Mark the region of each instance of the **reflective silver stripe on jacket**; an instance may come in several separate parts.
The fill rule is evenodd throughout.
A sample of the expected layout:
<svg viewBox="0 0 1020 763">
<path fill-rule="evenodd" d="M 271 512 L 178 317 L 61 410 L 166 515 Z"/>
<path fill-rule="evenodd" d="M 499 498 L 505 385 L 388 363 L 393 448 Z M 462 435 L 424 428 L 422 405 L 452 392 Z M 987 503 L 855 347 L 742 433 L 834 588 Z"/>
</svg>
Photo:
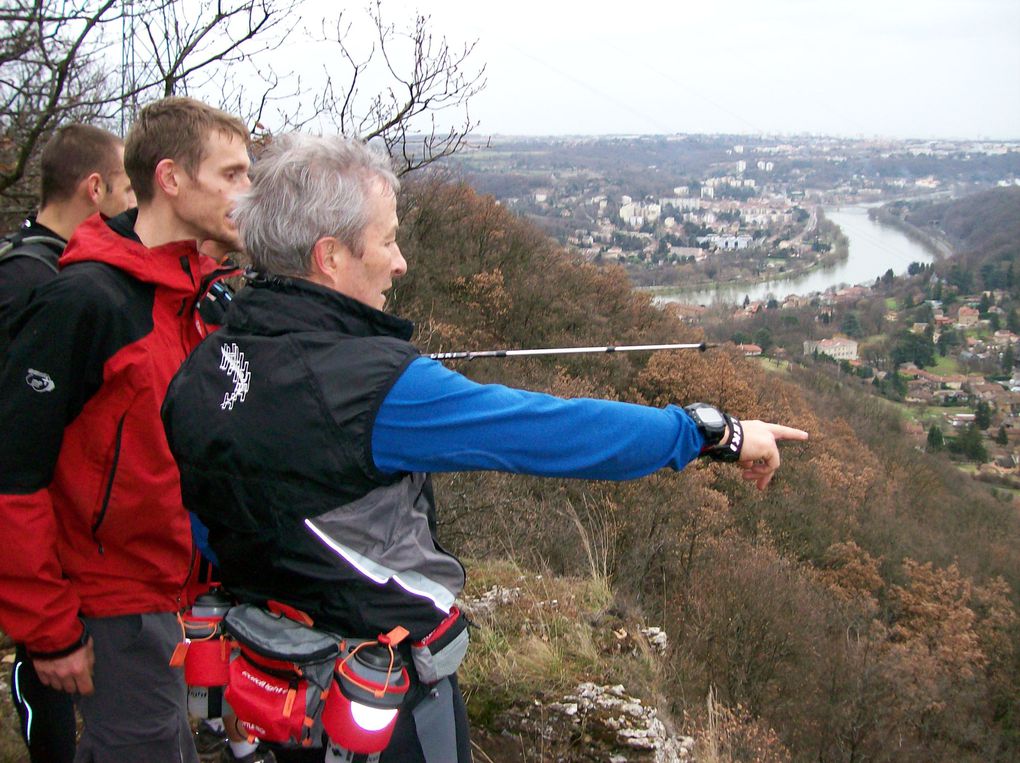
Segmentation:
<svg viewBox="0 0 1020 763">
<path fill-rule="evenodd" d="M 392 581 L 412 595 L 427 599 L 447 615 L 464 585 L 464 571 L 458 560 L 436 546 L 429 528 L 427 511 L 428 503 L 422 492 L 425 474 L 410 474 L 395 484 L 376 488 L 361 498 L 313 518 L 308 518 L 303 522 L 323 543 L 362 575 L 380 585 Z"/>
</svg>

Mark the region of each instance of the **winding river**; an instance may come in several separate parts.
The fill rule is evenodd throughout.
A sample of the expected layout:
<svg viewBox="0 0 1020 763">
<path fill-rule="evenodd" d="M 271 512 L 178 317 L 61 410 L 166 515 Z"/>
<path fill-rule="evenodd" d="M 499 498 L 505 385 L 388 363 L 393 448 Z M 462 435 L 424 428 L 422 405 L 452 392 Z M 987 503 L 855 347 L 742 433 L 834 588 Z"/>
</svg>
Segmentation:
<svg viewBox="0 0 1020 763">
<path fill-rule="evenodd" d="M 824 291 L 830 287 L 842 285 L 870 285 L 891 268 L 896 275 L 903 275 L 911 262 L 930 263 L 934 258 L 932 253 L 897 229 L 874 222 L 868 216 L 866 207 L 824 208 L 826 217 L 840 227 L 849 240 L 848 256 L 846 260 L 832 267 L 818 269 L 798 277 L 777 279 L 752 285 L 736 286 L 721 285 L 713 289 L 658 295 L 657 302 L 678 302 L 709 305 L 718 302 L 733 304 L 742 303 L 746 295 L 753 301 L 763 301 L 773 297 L 781 300 L 789 294 L 807 294 Z"/>
</svg>

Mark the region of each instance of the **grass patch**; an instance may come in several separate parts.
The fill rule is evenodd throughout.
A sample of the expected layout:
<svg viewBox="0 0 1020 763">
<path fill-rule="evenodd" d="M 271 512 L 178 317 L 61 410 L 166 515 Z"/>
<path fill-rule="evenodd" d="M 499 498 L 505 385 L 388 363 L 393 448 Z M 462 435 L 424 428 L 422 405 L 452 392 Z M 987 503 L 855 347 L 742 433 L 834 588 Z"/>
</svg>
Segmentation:
<svg viewBox="0 0 1020 763">
<path fill-rule="evenodd" d="M 595 614 L 609 606 L 612 596 L 605 582 L 539 575 L 526 571 L 509 561 L 469 562 L 471 573 L 465 595 L 467 601 L 483 601 L 488 597 L 499 601 L 498 605 L 487 611 L 475 609 L 472 618 L 479 627 L 471 632 L 472 646 L 459 674 L 471 697 L 487 692 L 494 694 L 493 699 L 503 703 L 533 698 L 539 686 L 543 692 L 564 693 L 583 680 L 593 680 L 605 671 L 590 622 Z"/>
<path fill-rule="evenodd" d="M 790 362 L 777 360 L 763 356 L 759 356 L 755 359 L 764 370 L 776 373 L 789 374 Z"/>
<path fill-rule="evenodd" d="M 936 354 L 936 364 L 928 369 L 930 372 L 941 376 L 954 375 L 959 373 L 959 365 L 955 357 L 947 356 L 943 356 Z"/>
<path fill-rule="evenodd" d="M 478 627 L 471 630 L 472 645 L 458 673 L 472 724 L 499 732 L 499 716 L 512 706 L 532 703 L 536 699 L 556 700 L 573 691 L 579 683 L 589 681 L 599 684 L 624 684 L 633 696 L 647 696 L 658 693 L 659 660 L 640 633 L 641 623 L 625 622 L 612 612 L 613 594 L 606 580 L 537 574 L 507 560 L 469 560 L 465 565 L 471 571 L 463 598 L 471 619 Z"/>
</svg>

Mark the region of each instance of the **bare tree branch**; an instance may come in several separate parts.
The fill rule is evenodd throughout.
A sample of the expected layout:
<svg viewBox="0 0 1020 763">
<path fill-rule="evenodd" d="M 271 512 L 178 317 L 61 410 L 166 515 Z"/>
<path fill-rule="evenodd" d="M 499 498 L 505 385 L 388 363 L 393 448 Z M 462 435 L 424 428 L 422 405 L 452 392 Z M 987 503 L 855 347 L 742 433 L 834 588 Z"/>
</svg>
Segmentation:
<svg viewBox="0 0 1020 763">
<path fill-rule="evenodd" d="M 381 142 L 394 158 L 401 175 L 459 151 L 476 123 L 470 119 L 467 102 L 485 86 L 484 67 L 473 68 L 474 43 L 454 51 L 443 37 L 433 37 L 428 16 L 418 16 L 407 30 L 384 21 L 381 0 L 376 0 L 364 20 L 374 28 L 369 37 L 344 12 L 320 20 L 322 35 L 311 43 L 331 46 L 340 53 L 322 73 L 281 70 L 284 62 L 273 58 L 303 21 L 304 0 L 36 0 L 4 0 L 0 13 L 0 218 L 7 222 L 31 204 L 33 159 L 54 129 L 69 120 L 93 121 L 111 127 L 118 116 L 123 129 L 144 98 L 191 92 L 238 114 L 261 133 L 302 128 L 335 129 L 344 134 Z M 439 112 L 462 113 L 442 127 Z M 112 54 L 122 51 L 123 65 L 114 62 Z"/>
<path fill-rule="evenodd" d="M 365 140 L 381 139 L 389 152 L 400 162 L 398 170 L 403 175 L 458 151 L 476 125 L 471 119 L 467 108 L 469 100 L 486 86 L 485 67 L 471 71 L 470 62 L 476 43 L 467 44 L 458 52 L 451 49 L 445 38 L 435 39 L 431 33 L 429 16 L 418 16 L 409 32 L 403 32 L 383 20 L 382 0 L 377 0 L 369 16 L 375 27 L 375 43 L 367 54 L 359 59 L 346 42 L 351 27 L 342 30 L 338 22 L 333 40 L 349 67 L 343 97 L 333 97 L 331 77 L 319 101 L 323 116 L 345 134 L 357 136 Z M 359 99 L 358 83 L 377 57 L 392 84 L 363 103 Z M 462 109 L 464 119 L 445 131 L 438 127 L 436 113 L 448 109 Z"/>
</svg>

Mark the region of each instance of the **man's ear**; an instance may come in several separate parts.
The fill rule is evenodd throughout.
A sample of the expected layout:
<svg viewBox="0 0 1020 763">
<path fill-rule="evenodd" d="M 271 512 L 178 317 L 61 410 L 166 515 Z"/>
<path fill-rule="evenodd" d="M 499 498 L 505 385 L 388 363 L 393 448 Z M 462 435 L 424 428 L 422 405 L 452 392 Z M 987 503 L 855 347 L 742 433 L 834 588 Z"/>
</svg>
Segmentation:
<svg viewBox="0 0 1020 763">
<path fill-rule="evenodd" d="M 99 172 L 93 172 L 86 177 L 82 182 L 84 192 L 92 206 L 98 207 L 99 203 L 105 192 L 106 188 L 106 184 Z"/>
<path fill-rule="evenodd" d="M 154 174 L 154 180 L 156 187 L 160 189 L 167 195 L 175 198 L 180 193 L 179 173 L 183 171 L 182 167 L 176 164 L 175 160 L 169 159 L 163 159 L 156 166 Z"/>
<path fill-rule="evenodd" d="M 331 281 L 336 281 L 336 275 L 344 266 L 343 257 L 349 253 L 344 245 L 334 237 L 324 237 L 317 240 L 312 248 L 311 264 L 314 273 L 324 276 Z"/>
</svg>

